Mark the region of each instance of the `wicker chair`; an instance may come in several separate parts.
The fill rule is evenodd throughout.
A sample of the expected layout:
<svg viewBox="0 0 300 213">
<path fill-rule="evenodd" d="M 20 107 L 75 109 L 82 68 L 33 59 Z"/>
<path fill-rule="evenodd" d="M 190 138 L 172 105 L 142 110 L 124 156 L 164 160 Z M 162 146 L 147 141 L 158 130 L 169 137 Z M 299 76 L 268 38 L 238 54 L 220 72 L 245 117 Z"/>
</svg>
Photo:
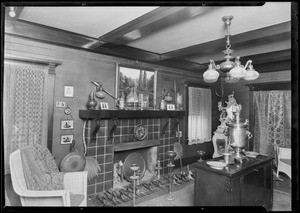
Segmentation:
<svg viewBox="0 0 300 213">
<path fill-rule="evenodd" d="M 278 147 L 277 150 L 277 173 L 276 175 L 278 179 L 279 177 L 279 172 L 282 172 L 288 175 L 291 180 L 291 148 L 286 148 Z"/>
<path fill-rule="evenodd" d="M 20 196 L 22 206 L 87 206 L 87 171 L 64 173 L 64 190 L 43 191 L 29 190 L 26 185 L 26 180 L 24 175 L 21 157 L 21 153 L 19 149 L 10 154 L 10 169 L 13 188 L 16 193 Z"/>
</svg>

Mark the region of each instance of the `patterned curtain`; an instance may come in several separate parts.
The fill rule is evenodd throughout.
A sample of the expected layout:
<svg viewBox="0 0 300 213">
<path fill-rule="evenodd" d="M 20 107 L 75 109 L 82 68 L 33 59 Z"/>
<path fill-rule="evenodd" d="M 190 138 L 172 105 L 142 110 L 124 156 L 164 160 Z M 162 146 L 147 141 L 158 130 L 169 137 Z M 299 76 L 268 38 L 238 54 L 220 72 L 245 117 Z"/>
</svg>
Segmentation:
<svg viewBox="0 0 300 213">
<path fill-rule="evenodd" d="M 188 129 L 189 145 L 211 141 L 211 90 L 209 89 L 201 88 L 189 87 L 189 106 L 188 125 Z"/>
<path fill-rule="evenodd" d="M 14 151 L 27 145 L 31 142 L 35 142 L 47 146 L 47 86 L 48 66 L 41 66 L 28 64 L 10 63 L 5 63 L 4 72 L 4 97 L 3 102 L 4 136 L 5 174 L 9 173 L 9 155 Z"/>
<path fill-rule="evenodd" d="M 283 147 L 291 147 L 291 91 L 284 90 L 284 91 L 273 90 L 271 91 L 256 91 L 253 93 L 255 113 L 254 137 L 254 150 L 263 154 L 276 157 L 276 149 L 278 146 Z"/>
</svg>

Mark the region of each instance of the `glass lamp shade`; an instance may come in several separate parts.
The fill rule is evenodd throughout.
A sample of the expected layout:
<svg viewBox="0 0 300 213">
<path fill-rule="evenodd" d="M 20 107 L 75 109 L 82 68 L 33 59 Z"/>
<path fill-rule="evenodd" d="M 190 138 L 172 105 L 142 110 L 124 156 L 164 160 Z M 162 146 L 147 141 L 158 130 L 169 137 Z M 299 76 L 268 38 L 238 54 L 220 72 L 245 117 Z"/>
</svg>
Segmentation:
<svg viewBox="0 0 300 213">
<path fill-rule="evenodd" d="M 231 69 L 229 73 L 232 78 L 242 78 L 246 75 L 246 71 L 243 67 L 239 66 L 236 66 L 238 67 L 233 67 L 235 68 Z"/>
<path fill-rule="evenodd" d="M 217 81 L 219 76 L 219 72 L 213 69 L 208 69 L 208 70 L 204 72 L 203 77 L 204 77 L 204 81 L 207 83 L 213 83 Z"/>
<path fill-rule="evenodd" d="M 215 83 L 218 79 L 209 80 L 204 78 L 204 80 L 203 78 L 204 82 L 209 83 Z"/>
<path fill-rule="evenodd" d="M 250 69 L 246 71 L 246 75 L 243 77 L 243 79 L 248 81 L 257 79 L 259 77 L 259 73 L 255 70 L 254 69 Z"/>
</svg>

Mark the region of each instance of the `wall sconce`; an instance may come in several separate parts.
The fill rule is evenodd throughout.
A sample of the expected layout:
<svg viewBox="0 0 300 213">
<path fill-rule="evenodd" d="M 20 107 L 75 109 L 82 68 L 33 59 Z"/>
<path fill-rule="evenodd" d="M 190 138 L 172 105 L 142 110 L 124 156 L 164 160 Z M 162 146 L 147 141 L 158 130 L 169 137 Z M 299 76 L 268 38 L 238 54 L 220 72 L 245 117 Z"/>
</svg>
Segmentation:
<svg viewBox="0 0 300 213">
<path fill-rule="evenodd" d="M 9 7 L 9 16 L 13 18 L 14 17 L 16 16 L 15 7 Z"/>
</svg>

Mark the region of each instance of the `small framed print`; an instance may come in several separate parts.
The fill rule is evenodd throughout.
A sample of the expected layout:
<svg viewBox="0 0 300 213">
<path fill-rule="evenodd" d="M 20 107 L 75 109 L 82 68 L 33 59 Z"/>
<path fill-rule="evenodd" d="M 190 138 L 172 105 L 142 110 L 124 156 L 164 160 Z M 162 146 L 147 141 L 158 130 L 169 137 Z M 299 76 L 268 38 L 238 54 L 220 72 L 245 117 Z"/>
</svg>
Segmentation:
<svg viewBox="0 0 300 213">
<path fill-rule="evenodd" d="M 61 129 L 64 130 L 69 129 L 73 129 L 74 128 L 73 121 L 74 120 L 62 120 L 61 123 Z"/>
<path fill-rule="evenodd" d="M 74 95 L 74 87 L 72 86 L 64 86 L 64 97 L 73 97 Z"/>
<path fill-rule="evenodd" d="M 70 144 L 72 144 L 73 139 L 73 135 L 61 135 L 61 145 Z"/>
<path fill-rule="evenodd" d="M 108 103 L 106 102 L 100 102 L 100 108 L 101 110 L 108 109 Z"/>
<path fill-rule="evenodd" d="M 167 110 L 175 110 L 175 105 L 173 104 L 167 104 Z"/>
</svg>

